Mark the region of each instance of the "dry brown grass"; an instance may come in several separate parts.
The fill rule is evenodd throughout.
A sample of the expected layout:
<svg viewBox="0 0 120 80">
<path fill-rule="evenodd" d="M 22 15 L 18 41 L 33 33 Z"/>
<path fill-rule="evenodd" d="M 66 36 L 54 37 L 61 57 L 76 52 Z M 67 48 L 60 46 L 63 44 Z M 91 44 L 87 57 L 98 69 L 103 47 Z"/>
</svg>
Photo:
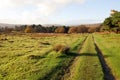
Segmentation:
<svg viewBox="0 0 120 80">
<path fill-rule="evenodd" d="M 70 48 L 70 47 L 65 45 L 59 44 L 57 46 L 56 44 L 53 48 L 54 51 L 66 54 L 68 54 L 68 52 Z"/>
<path fill-rule="evenodd" d="M 32 33 L 32 35 L 29 35 L 34 38 L 35 37 L 49 37 L 56 36 L 54 37 L 59 36 L 64 36 L 68 34 L 61 33 L 57 34 L 59 33 Z"/>
</svg>

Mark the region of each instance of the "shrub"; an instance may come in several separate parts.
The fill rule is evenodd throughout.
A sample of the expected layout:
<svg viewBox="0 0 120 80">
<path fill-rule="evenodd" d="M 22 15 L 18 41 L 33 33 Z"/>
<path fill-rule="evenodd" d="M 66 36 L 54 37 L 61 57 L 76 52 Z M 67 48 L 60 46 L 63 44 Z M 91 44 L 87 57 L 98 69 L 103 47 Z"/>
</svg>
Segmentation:
<svg viewBox="0 0 120 80">
<path fill-rule="evenodd" d="M 68 31 L 68 33 L 77 33 L 77 27 L 70 27 Z"/>
<path fill-rule="evenodd" d="M 59 27 L 55 29 L 55 33 L 65 33 L 65 28 L 63 27 Z"/>
<path fill-rule="evenodd" d="M 77 27 L 77 33 L 83 33 L 87 32 L 87 27 L 85 25 L 81 25 Z"/>
<path fill-rule="evenodd" d="M 69 49 L 71 48 L 65 45 L 58 44 L 59 45 L 55 45 L 53 48 L 54 51 L 66 54 L 68 54 Z"/>
<path fill-rule="evenodd" d="M 31 33 L 32 31 L 32 27 L 31 26 L 27 26 L 25 30 L 23 31 L 26 33 Z"/>
</svg>

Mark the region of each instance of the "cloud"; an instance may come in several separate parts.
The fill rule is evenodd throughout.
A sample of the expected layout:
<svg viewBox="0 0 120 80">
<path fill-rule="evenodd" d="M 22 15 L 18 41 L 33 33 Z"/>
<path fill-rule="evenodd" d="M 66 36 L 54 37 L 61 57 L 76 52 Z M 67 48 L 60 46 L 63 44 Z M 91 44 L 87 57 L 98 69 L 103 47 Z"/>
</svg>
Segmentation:
<svg viewBox="0 0 120 80">
<path fill-rule="evenodd" d="M 80 4 L 85 2 L 85 0 L 0 0 L 0 21 L 4 22 L 15 23 L 45 23 L 49 22 L 49 16 L 50 16 L 54 15 L 55 12 L 59 11 L 60 8 L 63 8 L 72 3 L 80 3 Z"/>
</svg>

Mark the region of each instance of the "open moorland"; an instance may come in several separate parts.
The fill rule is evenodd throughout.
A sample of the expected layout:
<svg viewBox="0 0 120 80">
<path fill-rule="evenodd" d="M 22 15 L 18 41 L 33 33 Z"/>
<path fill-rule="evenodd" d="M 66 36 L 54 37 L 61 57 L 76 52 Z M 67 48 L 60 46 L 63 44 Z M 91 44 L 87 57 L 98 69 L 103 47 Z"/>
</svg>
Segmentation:
<svg viewBox="0 0 120 80">
<path fill-rule="evenodd" d="M 0 37 L 0 80 L 120 80 L 120 66 L 119 62 L 120 54 L 120 35 L 118 34 L 102 34 L 98 33 L 88 34 L 89 33 L 83 34 L 57 34 L 49 33 L 51 34 L 43 33 L 45 34 L 39 33 L 21 33 L 13 34 L 15 33 L 12 33 L 8 34 L 1 34 Z"/>
</svg>

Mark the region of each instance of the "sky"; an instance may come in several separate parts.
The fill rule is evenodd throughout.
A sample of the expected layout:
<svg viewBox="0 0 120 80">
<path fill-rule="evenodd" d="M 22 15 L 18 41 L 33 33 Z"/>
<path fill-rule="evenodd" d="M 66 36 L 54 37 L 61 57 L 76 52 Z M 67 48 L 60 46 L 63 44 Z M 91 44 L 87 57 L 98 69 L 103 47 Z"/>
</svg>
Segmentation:
<svg viewBox="0 0 120 80">
<path fill-rule="evenodd" d="M 110 16 L 110 12 L 112 9 L 120 11 L 120 2 L 119 0 L 115 1 L 117 0 L 0 0 L 0 23 L 17 24 L 61 24 L 65 25 L 80 24 L 84 24 L 99 23 L 103 22 L 105 18 Z"/>
</svg>

